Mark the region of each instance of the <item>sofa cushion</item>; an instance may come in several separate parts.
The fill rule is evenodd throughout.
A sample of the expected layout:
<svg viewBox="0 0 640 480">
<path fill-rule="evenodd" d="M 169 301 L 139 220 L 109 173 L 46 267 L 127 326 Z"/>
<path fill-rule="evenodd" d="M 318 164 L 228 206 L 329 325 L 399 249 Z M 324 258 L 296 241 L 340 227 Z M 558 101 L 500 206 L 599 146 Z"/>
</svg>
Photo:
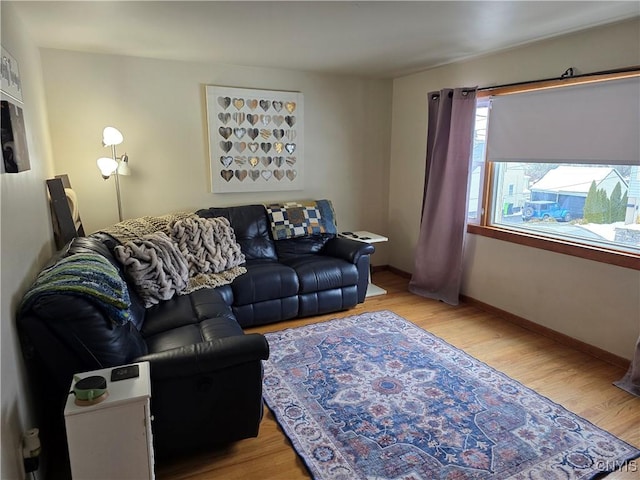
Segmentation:
<svg viewBox="0 0 640 480">
<path fill-rule="evenodd" d="M 247 273 L 236 278 L 232 284 L 234 301 L 233 305 L 238 306 L 256 303 L 274 299 L 280 299 L 297 295 L 299 288 L 298 278 L 295 271 L 291 268 L 276 261 L 262 260 L 254 260 L 246 262 Z"/>
<path fill-rule="evenodd" d="M 186 296 L 178 296 L 148 309 L 146 321 L 141 332 L 146 341 L 150 353 L 162 352 L 171 349 L 237 335 L 243 335 L 243 331 L 236 321 L 231 309 L 217 291 L 213 289 L 203 289 Z"/>
<path fill-rule="evenodd" d="M 226 304 L 229 305 L 233 305 L 233 290 L 230 284 L 229 285 L 225 285 L 220 287 L 217 287 L 216 290 L 221 296 Z"/>
<path fill-rule="evenodd" d="M 274 299 L 256 303 L 231 307 L 239 324 L 244 328 L 277 322 L 294 318 L 299 315 L 299 296 L 295 295 L 289 297 Z"/>
<path fill-rule="evenodd" d="M 208 342 L 227 337 L 242 335 L 244 334 L 242 329 L 236 321 L 223 317 L 217 317 L 198 321 L 192 318 L 190 322 L 180 327 L 175 328 L 149 336 L 145 338 L 149 353 L 164 352 L 176 348 L 193 345 L 203 342 Z"/>
<path fill-rule="evenodd" d="M 315 254 L 320 252 L 328 241 L 335 237 L 334 234 L 317 234 L 291 239 L 279 240 L 275 242 L 276 249 L 279 259 L 283 260 L 301 255 L 310 254 Z"/>
<path fill-rule="evenodd" d="M 313 315 L 319 315 L 331 312 L 343 310 L 351 308 L 357 305 L 358 301 L 358 289 L 356 285 L 352 286 L 316 292 L 312 292 L 299 295 L 299 309 L 298 316 L 303 317 Z"/>
<path fill-rule="evenodd" d="M 315 292 L 355 285 L 358 283 L 358 271 L 356 266 L 343 260 L 337 258 L 320 255 L 303 255 L 283 260 L 283 263 L 294 269 L 297 275 L 300 286 L 299 293 Z"/>
<path fill-rule="evenodd" d="M 147 309 L 146 320 L 141 332 L 145 338 L 164 332 L 201 322 L 208 319 L 219 317 L 232 321 L 234 317 L 230 307 L 217 289 L 202 289 L 185 296 L 176 296 L 169 300 L 160 303 Z"/>
<path fill-rule="evenodd" d="M 206 218 L 219 217 L 223 217 L 228 219 L 235 233 L 236 241 L 240 244 L 242 252 L 245 256 L 247 261 L 257 259 L 262 259 L 277 260 L 275 245 L 270 233 L 270 226 L 266 215 L 266 211 L 263 205 L 245 205 L 247 206 L 227 207 L 214 207 L 196 211 L 197 215 Z"/>
</svg>

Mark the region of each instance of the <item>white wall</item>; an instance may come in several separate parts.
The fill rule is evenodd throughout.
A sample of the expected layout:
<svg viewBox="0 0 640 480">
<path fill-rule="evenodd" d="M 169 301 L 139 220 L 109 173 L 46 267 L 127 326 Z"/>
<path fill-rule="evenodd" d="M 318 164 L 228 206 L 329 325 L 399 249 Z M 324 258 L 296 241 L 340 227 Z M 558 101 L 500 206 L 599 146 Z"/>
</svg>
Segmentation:
<svg viewBox="0 0 640 480">
<path fill-rule="evenodd" d="M 395 79 L 393 89 L 392 130 L 389 208 L 390 264 L 402 270 L 413 272 L 413 258 L 419 230 L 426 146 L 427 114 L 426 93 L 448 87 L 477 86 L 481 87 L 544 78 L 557 77 L 569 67 L 574 67 L 576 74 L 640 65 L 640 20 L 636 19 L 578 33 Z M 623 357 L 630 358 L 640 330 L 640 272 L 473 235 L 467 235 L 462 293 L 468 296 Z"/>
<path fill-rule="evenodd" d="M 12 6 L 2 2 L 2 45 L 17 59 L 23 83 L 25 124 L 32 170 L 20 173 L 0 175 L 1 202 L 1 347 L 2 451 L 0 479 L 19 479 L 18 445 L 23 431 L 35 426 L 22 357 L 15 327 L 15 313 L 22 295 L 54 250 L 51 222 L 45 179 L 67 172 L 78 194 L 84 227 L 89 232 L 118 221 L 113 181 L 102 181 L 94 161 L 108 152 L 101 145 L 101 128 L 112 123 L 126 135 L 122 151 L 127 150 L 134 175 L 122 180 L 124 210 L 127 217 L 158 214 L 211 206 L 305 198 L 330 198 L 335 204 L 340 229 L 370 229 L 386 234 L 390 135 L 391 81 L 372 81 L 355 78 L 324 76 L 281 70 L 160 61 L 49 50 L 39 51 L 28 36 Z M 305 94 L 306 189 L 291 192 L 217 195 L 209 193 L 206 117 L 204 98 L 204 84 L 301 91 Z M 383 254 L 376 257 L 379 263 L 388 263 Z"/>
<path fill-rule="evenodd" d="M 23 109 L 31 169 L 22 173 L 0 175 L 1 211 L 1 292 L 0 315 L 1 363 L 1 448 L 0 479 L 17 479 L 20 472 L 17 451 L 23 431 L 35 426 L 31 410 L 22 357 L 15 326 L 15 313 L 22 295 L 43 263 L 52 253 L 52 229 L 47 198 L 45 180 L 50 174 L 50 146 L 46 122 L 46 113 L 39 53 L 28 37 L 24 36 L 24 28 L 10 5 L 1 3 L 2 45 L 18 62 L 23 88 Z"/>
<path fill-rule="evenodd" d="M 110 153 L 101 146 L 102 127 L 112 124 L 123 132 L 125 140 L 117 152 L 127 151 L 133 176 L 120 178 L 124 216 L 129 218 L 209 207 L 309 198 L 328 198 L 333 201 L 341 230 L 365 229 L 386 233 L 392 81 L 388 80 L 367 80 L 351 77 L 327 76 L 287 70 L 160 60 L 80 53 L 50 49 L 41 51 L 56 173 L 67 173 L 78 196 L 81 216 L 86 230 L 90 232 L 118 221 L 114 181 L 103 181 L 95 165 L 96 158 Z M 207 122 L 204 88 L 206 84 L 250 88 L 301 91 L 304 95 L 305 189 L 300 191 L 210 194 Z M 381 254 L 376 254 L 373 260 L 386 265 L 387 259 Z"/>
</svg>

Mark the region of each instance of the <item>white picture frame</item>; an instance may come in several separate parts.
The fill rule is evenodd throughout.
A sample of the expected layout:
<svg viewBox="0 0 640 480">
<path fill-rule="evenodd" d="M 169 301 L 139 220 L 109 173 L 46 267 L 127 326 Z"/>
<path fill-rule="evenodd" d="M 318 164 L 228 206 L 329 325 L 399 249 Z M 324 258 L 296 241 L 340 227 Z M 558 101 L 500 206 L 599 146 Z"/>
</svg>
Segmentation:
<svg viewBox="0 0 640 480">
<path fill-rule="evenodd" d="M 218 193 L 299 190 L 304 189 L 304 155 L 303 94 L 299 92 L 252 89 L 207 85 L 206 96 L 211 176 L 211 192 Z"/>
<path fill-rule="evenodd" d="M 0 79 L 0 89 L 3 93 L 19 103 L 23 103 L 22 88 L 22 84 L 17 60 L 3 47 L 1 47 Z"/>
</svg>

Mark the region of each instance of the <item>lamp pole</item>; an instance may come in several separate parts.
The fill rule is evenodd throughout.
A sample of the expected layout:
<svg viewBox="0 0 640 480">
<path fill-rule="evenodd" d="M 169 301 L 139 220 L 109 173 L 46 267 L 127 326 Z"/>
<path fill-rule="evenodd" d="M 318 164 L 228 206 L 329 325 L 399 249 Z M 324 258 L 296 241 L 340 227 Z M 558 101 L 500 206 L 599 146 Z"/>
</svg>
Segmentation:
<svg viewBox="0 0 640 480">
<path fill-rule="evenodd" d="M 121 198 L 119 182 L 119 177 L 118 168 L 116 168 L 115 173 L 115 183 L 116 187 L 117 201 L 119 220 L 121 223 L 123 220 L 121 201 Z M 119 165 L 116 154 L 116 149 L 115 145 L 111 145 L 113 160 Z"/>
</svg>

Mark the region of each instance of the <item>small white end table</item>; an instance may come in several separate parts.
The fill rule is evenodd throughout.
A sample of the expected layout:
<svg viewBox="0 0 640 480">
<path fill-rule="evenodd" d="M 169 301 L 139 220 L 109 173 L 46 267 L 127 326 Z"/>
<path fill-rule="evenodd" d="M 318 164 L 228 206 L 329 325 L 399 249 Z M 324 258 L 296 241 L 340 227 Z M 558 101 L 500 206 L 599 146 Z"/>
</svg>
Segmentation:
<svg viewBox="0 0 640 480">
<path fill-rule="evenodd" d="M 366 243 L 375 243 L 388 241 L 387 237 L 367 231 L 356 231 L 352 232 L 343 232 L 339 234 L 340 237 L 347 238 Z M 376 296 L 386 294 L 387 291 L 375 285 L 371 282 L 371 267 L 369 270 L 369 282 L 367 290 L 366 297 Z"/>
<path fill-rule="evenodd" d="M 154 458 L 150 406 L 151 389 L 150 384 L 150 368 L 148 362 L 139 362 L 139 377 L 114 381 L 110 379 L 112 368 L 77 374 L 78 379 L 96 375 L 103 376 L 107 381 L 108 395 L 105 400 L 90 406 L 77 405 L 73 394 L 68 395 L 64 413 L 72 476 L 75 479 L 122 479 L 151 480 L 155 479 L 154 468 Z"/>
</svg>

